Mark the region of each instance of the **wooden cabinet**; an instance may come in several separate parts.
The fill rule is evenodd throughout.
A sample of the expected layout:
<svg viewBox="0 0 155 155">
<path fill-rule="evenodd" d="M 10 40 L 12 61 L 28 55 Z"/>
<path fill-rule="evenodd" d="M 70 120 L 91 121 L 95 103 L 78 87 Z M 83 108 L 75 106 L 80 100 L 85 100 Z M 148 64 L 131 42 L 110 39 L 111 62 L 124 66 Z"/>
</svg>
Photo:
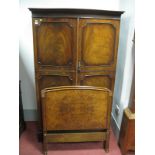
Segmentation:
<svg viewBox="0 0 155 155">
<path fill-rule="evenodd" d="M 41 100 L 41 90 L 48 87 L 61 86 L 81 85 L 86 86 L 93 86 L 104 87 L 108 88 L 113 91 L 114 87 L 115 75 L 117 59 L 117 54 L 119 37 L 120 17 L 123 12 L 117 11 L 92 10 L 76 9 L 41 9 L 31 8 L 33 29 L 34 49 L 35 74 L 36 82 L 37 102 L 38 106 L 39 120 L 39 132 L 42 133 L 42 123 Z"/>
</svg>

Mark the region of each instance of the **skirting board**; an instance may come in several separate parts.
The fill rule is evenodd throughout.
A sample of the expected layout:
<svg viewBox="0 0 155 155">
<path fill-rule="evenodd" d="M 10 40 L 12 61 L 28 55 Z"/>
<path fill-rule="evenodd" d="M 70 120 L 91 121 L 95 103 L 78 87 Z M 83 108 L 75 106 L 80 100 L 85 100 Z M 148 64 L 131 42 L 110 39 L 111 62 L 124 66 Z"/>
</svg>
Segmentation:
<svg viewBox="0 0 155 155">
<path fill-rule="evenodd" d="M 33 109 L 25 109 L 24 112 L 24 120 L 27 121 L 37 121 L 37 110 Z"/>
<path fill-rule="evenodd" d="M 112 113 L 111 116 L 111 126 L 114 134 L 117 140 L 118 143 L 119 138 L 120 128 L 119 128 L 115 119 Z"/>
</svg>

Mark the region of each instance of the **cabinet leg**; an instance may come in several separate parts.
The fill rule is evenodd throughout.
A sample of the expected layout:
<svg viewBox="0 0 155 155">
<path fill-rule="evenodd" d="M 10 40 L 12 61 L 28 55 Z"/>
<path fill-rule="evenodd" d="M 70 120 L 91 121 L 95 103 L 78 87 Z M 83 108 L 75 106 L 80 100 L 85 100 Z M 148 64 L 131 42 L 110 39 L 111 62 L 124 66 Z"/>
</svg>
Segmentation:
<svg viewBox="0 0 155 155">
<path fill-rule="evenodd" d="M 47 143 L 45 142 L 43 142 L 43 154 L 46 155 L 47 155 Z"/>
<path fill-rule="evenodd" d="M 43 154 L 46 155 L 47 155 L 47 151 L 48 147 L 47 149 L 48 145 L 46 138 L 46 134 L 44 134 L 43 141 Z"/>
<path fill-rule="evenodd" d="M 104 141 L 104 148 L 106 153 L 110 152 L 109 151 L 109 143 L 110 135 L 110 131 L 107 131 L 106 137 L 106 141 Z"/>
</svg>

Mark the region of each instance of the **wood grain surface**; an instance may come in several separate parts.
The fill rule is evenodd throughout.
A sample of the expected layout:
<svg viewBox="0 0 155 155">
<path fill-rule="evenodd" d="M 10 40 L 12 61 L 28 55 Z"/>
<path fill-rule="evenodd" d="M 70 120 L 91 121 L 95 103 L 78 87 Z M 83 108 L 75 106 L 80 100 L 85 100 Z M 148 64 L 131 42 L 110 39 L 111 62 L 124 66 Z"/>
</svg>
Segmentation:
<svg viewBox="0 0 155 155">
<path fill-rule="evenodd" d="M 97 129 L 106 129 L 108 128 L 108 124 L 107 119 L 110 114 L 108 110 L 111 106 L 111 102 L 110 104 L 109 99 L 111 96 L 111 92 L 107 89 L 100 88 L 100 89 L 96 87 L 92 88 L 93 87 L 84 87 L 80 86 L 76 87 L 72 86 L 73 87 L 65 86 L 67 87 L 62 87 L 45 89 L 42 91 L 43 95 L 43 101 L 42 105 L 44 110 L 44 121 L 46 122 L 44 128 L 46 130 L 73 130 L 88 129 L 92 130 Z"/>
</svg>

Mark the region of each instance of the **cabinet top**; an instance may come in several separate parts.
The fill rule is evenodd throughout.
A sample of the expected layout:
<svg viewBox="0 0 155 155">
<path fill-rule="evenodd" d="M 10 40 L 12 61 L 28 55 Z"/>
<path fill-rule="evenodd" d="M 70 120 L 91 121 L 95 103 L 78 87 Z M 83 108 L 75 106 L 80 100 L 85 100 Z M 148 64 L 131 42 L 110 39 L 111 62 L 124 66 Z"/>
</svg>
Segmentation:
<svg viewBox="0 0 155 155">
<path fill-rule="evenodd" d="M 71 17 L 76 17 L 95 18 L 93 17 L 98 18 L 107 17 L 107 18 L 111 17 L 109 18 L 120 18 L 121 14 L 125 13 L 123 12 L 125 11 L 117 11 L 103 10 L 87 9 L 74 9 L 62 8 L 64 9 L 56 8 L 52 8 L 54 9 L 48 8 L 29 8 L 29 9 L 32 13 L 32 17 L 68 17 L 73 18 Z"/>
</svg>

